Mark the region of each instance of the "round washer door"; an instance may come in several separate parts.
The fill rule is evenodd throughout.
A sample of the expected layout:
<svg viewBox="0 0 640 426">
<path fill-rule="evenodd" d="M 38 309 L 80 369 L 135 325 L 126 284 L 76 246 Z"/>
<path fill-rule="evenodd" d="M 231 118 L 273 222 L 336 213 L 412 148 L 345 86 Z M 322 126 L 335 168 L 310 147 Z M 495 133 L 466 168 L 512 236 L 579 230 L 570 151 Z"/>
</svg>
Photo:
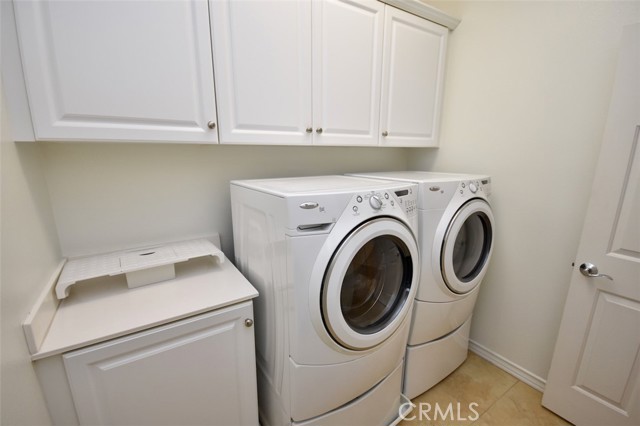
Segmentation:
<svg viewBox="0 0 640 426">
<path fill-rule="evenodd" d="M 390 218 L 379 218 L 361 224 L 344 239 L 333 255 L 323 281 L 321 300 L 323 321 L 333 339 L 344 347 L 355 350 L 363 350 L 376 346 L 389 338 L 400 325 L 409 311 L 416 289 L 419 272 L 417 244 L 412 232 L 402 223 Z"/>
<path fill-rule="evenodd" d="M 451 291 L 460 294 L 468 293 L 480 283 L 486 272 L 493 245 L 493 237 L 494 221 L 490 206 L 487 202 L 481 199 L 473 199 L 463 205 L 456 213 L 450 223 L 444 237 L 440 259 L 442 275 L 445 283 Z"/>
</svg>

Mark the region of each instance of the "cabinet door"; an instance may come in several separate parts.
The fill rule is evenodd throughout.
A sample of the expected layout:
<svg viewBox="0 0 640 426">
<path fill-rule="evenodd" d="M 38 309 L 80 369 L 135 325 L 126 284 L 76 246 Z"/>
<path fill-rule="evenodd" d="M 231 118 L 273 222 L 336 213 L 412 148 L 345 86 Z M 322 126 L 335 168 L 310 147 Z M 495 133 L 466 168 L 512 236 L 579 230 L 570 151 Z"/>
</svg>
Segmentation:
<svg viewBox="0 0 640 426">
<path fill-rule="evenodd" d="M 88 0 L 84 1 L 42 1 L 15 1 L 16 21 L 28 95 L 36 137 L 40 140 L 109 140 L 217 142 L 217 132 L 208 128 L 208 122 L 216 123 L 212 64 L 207 2 L 193 0 L 133 1 Z"/>
<path fill-rule="evenodd" d="M 383 26 L 384 4 L 373 0 L 320 0 L 313 2 L 313 68 L 315 144 L 326 145 L 377 145 L 379 132 L 380 84 L 382 58 Z"/>
<path fill-rule="evenodd" d="M 69 353 L 63 356 L 65 366 L 79 420 L 84 425 L 258 425 L 253 327 L 245 327 L 245 320 L 253 317 L 251 302 L 245 303 Z"/>
<path fill-rule="evenodd" d="M 218 98 L 220 143 L 253 144 L 311 144 L 312 136 L 306 129 L 312 127 L 311 104 L 311 2 L 287 0 L 215 0 L 210 2 L 212 35 L 214 50 L 215 76 Z"/>
<path fill-rule="evenodd" d="M 387 6 L 385 16 L 385 35 L 382 86 L 380 130 L 382 134 L 381 146 L 437 146 L 443 85 L 446 45 L 448 32 L 446 28 L 392 7 Z"/>
</svg>

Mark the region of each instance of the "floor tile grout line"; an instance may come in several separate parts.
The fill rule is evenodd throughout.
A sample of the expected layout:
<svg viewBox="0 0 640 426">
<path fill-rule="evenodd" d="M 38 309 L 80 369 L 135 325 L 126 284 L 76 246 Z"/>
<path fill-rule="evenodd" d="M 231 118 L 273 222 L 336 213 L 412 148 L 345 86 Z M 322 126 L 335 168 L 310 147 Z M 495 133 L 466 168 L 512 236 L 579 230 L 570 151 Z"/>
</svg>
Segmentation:
<svg viewBox="0 0 640 426">
<path fill-rule="evenodd" d="M 520 380 L 514 377 L 516 381 L 507 389 L 479 416 L 477 420 L 470 424 L 470 426 L 472 426 L 476 425 L 485 414 L 489 412 L 492 407 L 501 400 L 502 400 L 509 391 L 520 382 Z"/>
</svg>

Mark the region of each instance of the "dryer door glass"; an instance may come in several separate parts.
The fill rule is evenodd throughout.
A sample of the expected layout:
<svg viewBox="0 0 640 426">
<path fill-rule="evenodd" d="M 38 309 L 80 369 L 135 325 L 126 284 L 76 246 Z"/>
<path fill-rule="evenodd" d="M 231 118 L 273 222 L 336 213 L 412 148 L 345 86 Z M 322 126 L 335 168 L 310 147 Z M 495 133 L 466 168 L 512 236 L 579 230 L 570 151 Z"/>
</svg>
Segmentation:
<svg viewBox="0 0 640 426">
<path fill-rule="evenodd" d="M 483 200 L 475 199 L 463 205 L 454 216 L 450 223 L 445 235 L 441 257 L 441 265 L 444 281 L 451 290 L 460 294 L 469 292 L 479 284 L 485 272 L 492 251 L 493 239 L 493 219 L 489 205 Z"/>
<path fill-rule="evenodd" d="M 485 263 L 489 252 L 491 240 L 491 225 L 486 215 L 481 212 L 476 212 L 469 216 L 463 224 L 455 239 L 453 250 L 453 267 L 456 277 L 463 282 L 468 282 L 477 277 Z"/>
<path fill-rule="evenodd" d="M 344 278 L 340 295 L 340 303 L 343 316 L 349 326 L 355 331 L 366 334 L 374 333 L 385 327 L 388 323 L 394 319 L 406 301 L 411 287 L 412 271 L 412 263 L 409 251 L 406 245 L 396 237 L 386 235 L 377 237 L 369 241 L 357 252 L 348 268 Z"/>
</svg>

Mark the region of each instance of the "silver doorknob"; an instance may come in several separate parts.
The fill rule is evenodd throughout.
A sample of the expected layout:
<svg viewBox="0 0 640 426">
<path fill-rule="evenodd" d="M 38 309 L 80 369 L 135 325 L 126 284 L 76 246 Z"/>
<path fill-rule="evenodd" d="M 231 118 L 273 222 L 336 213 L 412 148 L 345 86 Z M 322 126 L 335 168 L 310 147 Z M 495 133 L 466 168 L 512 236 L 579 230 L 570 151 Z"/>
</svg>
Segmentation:
<svg viewBox="0 0 640 426">
<path fill-rule="evenodd" d="M 210 129 L 214 129 L 216 126 L 215 122 L 211 121 L 210 120 L 207 124 L 208 128 Z"/>
<path fill-rule="evenodd" d="M 317 128 L 316 131 L 319 135 L 320 134 L 323 132 L 323 129 L 321 128 Z"/>
<path fill-rule="evenodd" d="M 311 127 L 307 127 L 309 128 L 306 128 L 306 133 L 312 133 L 313 129 Z"/>
<path fill-rule="evenodd" d="M 244 320 L 246 321 L 244 322 L 246 327 L 251 327 L 254 323 L 254 321 L 252 319 L 248 318 Z"/>
<path fill-rule="evenodd" d="M 383 137 L 387 137 L 388 135 L 388 131 L 383 131 L 382 134 Z"/>
<path fill-rule="evenodd" d="M 587 277 L 591 277 L 594 278 L 599 277 L 603 277 L 613 281 L 613 279 L 611 276 L 604 274 L 599 274 L 599 271 L 596 265 L 587 262 L 580 265 L 579 268 L 581 274 Z"/>
</svg>

